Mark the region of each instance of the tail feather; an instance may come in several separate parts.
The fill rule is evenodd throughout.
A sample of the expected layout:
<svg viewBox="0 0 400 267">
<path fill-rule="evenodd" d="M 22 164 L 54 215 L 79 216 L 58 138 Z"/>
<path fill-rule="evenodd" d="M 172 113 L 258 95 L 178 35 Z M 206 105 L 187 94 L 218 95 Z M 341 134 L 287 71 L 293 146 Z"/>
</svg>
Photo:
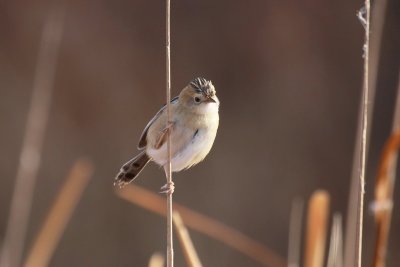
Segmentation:
<svg viewBox="0 0 400 267">
<path fill-rule="evenodd" d="M 124 164 L 115 178 L 114 185 L 119 185 L 117 186 L 122 187 L 131 182 L 135 179 L 146 165 L 151 160 L 145 152 L 146 151 L 142 151 L 140 154 L 135 157 Z"/>
</svg>

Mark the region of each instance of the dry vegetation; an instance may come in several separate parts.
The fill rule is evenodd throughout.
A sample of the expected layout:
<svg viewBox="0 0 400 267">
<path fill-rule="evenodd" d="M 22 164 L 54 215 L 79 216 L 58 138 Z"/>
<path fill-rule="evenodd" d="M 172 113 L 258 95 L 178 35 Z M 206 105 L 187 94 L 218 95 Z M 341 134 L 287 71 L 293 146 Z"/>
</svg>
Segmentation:
<svg viewBox="0 0 400 267">
<path fill-rule="evenodd" d="M 167 258 L 168 266 L 172 266 L 172 219 L 187 265 L 191 267 L 202 267 L 202 251 L 196 251 L 196 243 L 190 239 L 190 230 L 196 231 L 208 237 L 210 242 L 217 241 L 248 257 L 261 266 L 279 267 L 290 266 L 320 267 L 363 266 L 371 265 L 366 263 L 362 264 L 362 244 L 373 240 L 363 240 L 364 196 L 365 177 L 370 129 L 368 124 L 372 122 L 372 113 L 376 89 L 381 35 L 384 23 L 386 1 L 376 1 L 372 9 L 372 23 L 370 28 L 369 1 L 366 1 L 366 11 L 362 18 L 366 30 L 364 58 L 364 81 L 353 165 L 353 181 L 351 185 L 346 227 L 346 232 L 342 231 L 342 214 L 337 212 L 332 216 L 330 201 L 336 197 L 327 191 L 316 188 L 315 192 L 309 197 L 306 213 L 306 223 L 303 228 L 303 201 L 294 201 L 289 231 L 289 246 L 287 259 L 267 246 L 236 229 L 209 216 L 175 202 L 172 215 L 172 195 L 167 195 L 168 201 L 162 196 L 135 184 L 116 190 L 115 195 L 135 205 L 153 213 L 168 217 L 168 249 Z M 23 262 L 25 267 L 40 267 L 49 266 L 50 260 L 85 189 L 93 173 L 94 165 L 89 161 L 80 159 L 76 161 L 33 242 L 25 258 L 22 250 L 26 243 L 25 231 L 29 223 L 29 216 L 38 169 L 41 163 L 42 146 L 44 142 L 58 51 L 61 40 L 63 12 L 58 6 L 44 25 L 31 103 L 12 203 L 1 258 L 1 267 L 18 267 Z M 386 267 L 386 257 L 390 248 L 388 244 L 392 216 L 397 156 L 400 144 L 400 79 L 397 100 L 393 118 L 392 134 L 383 149 L 375 186 L 375 200 L 372 205 L 376 223 L 375 253 L 373 267 Z M 169 28 L 167 28 L 167 103 L 169 103 L 171 82 L 170 77 Z M 157 267 L 164 266 L 164 255 L 155 252 L 149 260 L 149 267 Z M 171 181 L 171 171 L 167 175 L 167 180 Z"/>
</svg>

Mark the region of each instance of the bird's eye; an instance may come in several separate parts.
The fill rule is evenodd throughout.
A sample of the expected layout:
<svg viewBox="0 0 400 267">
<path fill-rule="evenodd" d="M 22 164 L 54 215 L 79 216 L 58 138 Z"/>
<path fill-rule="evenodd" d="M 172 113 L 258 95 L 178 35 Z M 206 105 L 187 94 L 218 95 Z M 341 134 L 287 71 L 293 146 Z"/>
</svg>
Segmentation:
<svg viewBox="0 0 400 267">
<path fill-rule="evenodd" d="M 201 99 L 199 97 L 195 97 L 194 99 L 195 103 L 200 103 Z"/>
</svg>

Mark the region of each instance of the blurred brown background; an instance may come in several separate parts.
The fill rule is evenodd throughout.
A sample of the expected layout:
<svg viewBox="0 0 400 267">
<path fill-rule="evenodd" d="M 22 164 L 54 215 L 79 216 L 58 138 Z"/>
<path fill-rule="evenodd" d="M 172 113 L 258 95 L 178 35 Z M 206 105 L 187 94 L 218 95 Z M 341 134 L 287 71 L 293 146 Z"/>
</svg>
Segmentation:
<svg viewBox="0 0 400 267">
<path fill-rule="evenodd" d="M 290 206 L 295 197 L 306 198 L 319 187 L 331 192 L 331 210 L 346 213 L 358 110 L 362 83 L 362 47 L 364 30 L 355 15 L 363 1 L 285 0 L 222 1 L 172 0 L 172 96 L 176 95 L 193 77 L 202 76 L 213 81 L 221 102 L 219 131 L 212 151 L 205 161 L 192 169 L 174 175 L 176 187 L 174 200 L 234 227 L 286 257 Z M 151 253 L 165 250 L 165 219 L 116 197 L 112 183 L 119 166 L 136 153 L 136 145 L 143 127 L 165 101 L 165 7 L 163 1 L 87 1 L 67 1 L 65 25 L 58 61 L 51 113 L 45 139 L 42 162 L 36 187 L 25 252 L 30 246 L 71 165 L 79 156 L 87 156 L 95 162 L 95 175 L 77 208 L 51 262 L 50 266 L 146 266 Z M 56 1 L 0 1 L 0 171 L 0 241 L 4 236 L 32 90 L 33 79 L 43 23 Z M 390 131 L 398 75 L 400 38 L 400 4 L 394 0 L 389 3 L 383 38 L 366 187 L 367 204 L 371 199 L 379 152 Z M 221 244 L 195 232 L 190 232 L 204 266 L 260 266 L 256 262 Z M 389 267 L 400 261 L 400 240 L 398 203 L 400 190 L 397 186 L 389 256 Z M 151 163 L 135 182 L 155 192 L 164 184 L 163 172 Z M 366 265 L 371 260 L 374 228 L 372 215 L 365 213 L 364 257 Z M 180 248 L 176 242 L 176 266 L 185 266 Z"/>
</svg>

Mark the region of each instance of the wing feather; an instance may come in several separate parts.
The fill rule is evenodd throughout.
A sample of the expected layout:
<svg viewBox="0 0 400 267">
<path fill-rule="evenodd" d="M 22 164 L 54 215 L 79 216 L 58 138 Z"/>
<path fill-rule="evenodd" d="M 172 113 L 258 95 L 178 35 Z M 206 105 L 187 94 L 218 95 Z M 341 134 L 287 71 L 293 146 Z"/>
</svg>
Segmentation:
<svg viewBox="0 0 400 267">
<path fill-rule="evenodd" d="M 165 105 L 161 107 L 161 108 L 156 114 L 149 122 L 144 129 L 139 140 L 138 146 L 137 146 L 139 150 L 141 150 L 145 148 L 147 144 L 147 134 L 148 130 L 150 127 L 160 116 L 162 114 L 166 107 L 166 105 Z M 180 96 L 175 96 L 177 97 L 172 98 L 170 103 L 173 103 L 177 101 L 179 97 Z"/>
</svg>

